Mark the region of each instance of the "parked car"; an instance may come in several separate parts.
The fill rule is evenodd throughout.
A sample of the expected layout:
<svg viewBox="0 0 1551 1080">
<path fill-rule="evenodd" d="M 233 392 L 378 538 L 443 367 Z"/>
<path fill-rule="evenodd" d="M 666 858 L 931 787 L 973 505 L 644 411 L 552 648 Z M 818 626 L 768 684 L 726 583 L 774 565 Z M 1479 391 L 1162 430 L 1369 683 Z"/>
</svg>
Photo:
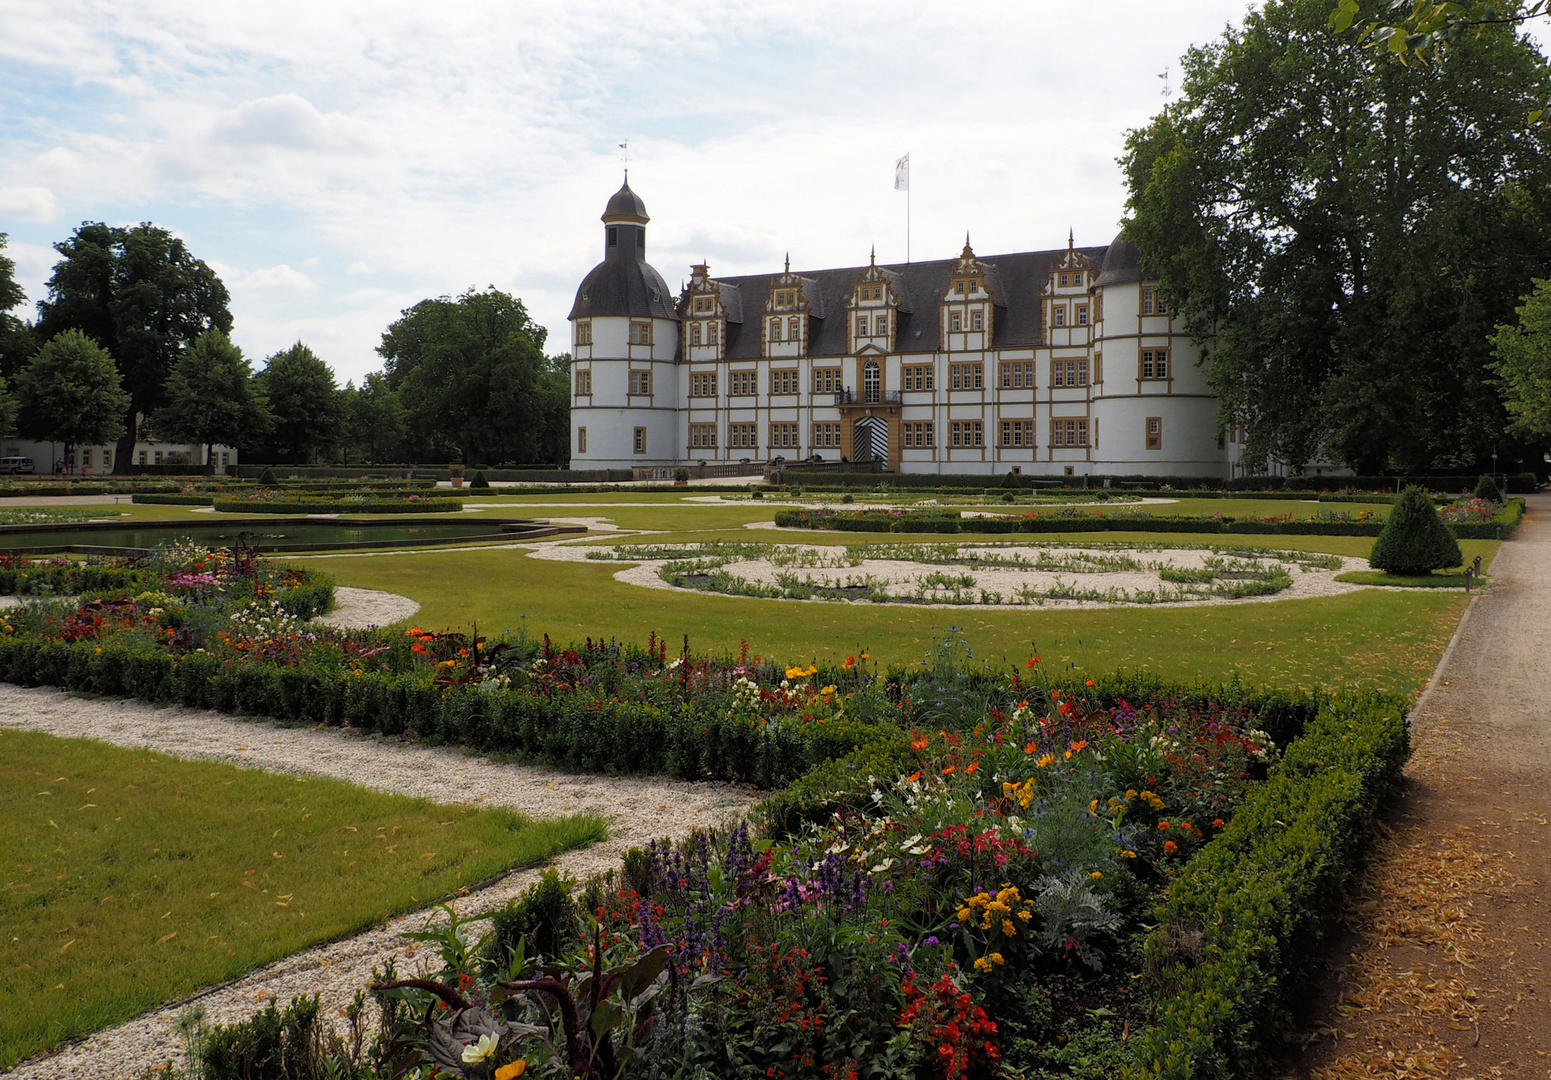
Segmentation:
<svg viewBox="0 0 1551 1080">
<path fill-rule="evenodd" d="M 35 464 L 31 457 L 0 457 L 0 474 L 32 474 L 35 470 Z"/>
</svg>

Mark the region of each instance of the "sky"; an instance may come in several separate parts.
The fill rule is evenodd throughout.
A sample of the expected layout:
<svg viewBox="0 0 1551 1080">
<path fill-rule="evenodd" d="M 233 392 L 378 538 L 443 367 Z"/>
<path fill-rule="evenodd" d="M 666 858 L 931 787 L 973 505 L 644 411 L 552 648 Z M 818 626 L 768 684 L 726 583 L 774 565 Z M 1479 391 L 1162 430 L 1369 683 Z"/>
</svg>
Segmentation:
<svg viewBox="0 0 1551 1080">
<path fill-rule="evenodd" d="M 154 222 L 181 237 L 229 286 L 235 340 L 255 363 L 300 339 L 332 365 L 342 384 L 381 366 L 375 349 L 387 324 L 420 299 L 491 286 L 520 296 L 558 354 L 568 348 L 567 316 L 578 282 L 602 256 L 601 209 L 620 184 L 627 141 L 631 184 L 649 208 L 648 259 L 673 286 L 703 259 L 715 274 L 770 272 L 790 253 L 794 269 L 863 264 L 874 244 L 881 263 L 906 259 L 907 195 L 893 189 L 895 159 L 910 153 L 909 252 L 917 260 L 956 257 L 968 232 L 978 254 L 1060 247 L 1072 228 L 1079 246 L 1108 243 L 1125 208 L 1117 159 L 1126 134 L 1158 111 L 1188 46 L 1212 41 L 1245 12 L 1244 0 L 1032 0 L 965 5 L 911 0 L 677 0 L 316 3 L 215 4 L 180 0 L 0 0 L 0 223 L 30 304 L 43 296 L 59 242 L 83 221 Z"/>
</svg>

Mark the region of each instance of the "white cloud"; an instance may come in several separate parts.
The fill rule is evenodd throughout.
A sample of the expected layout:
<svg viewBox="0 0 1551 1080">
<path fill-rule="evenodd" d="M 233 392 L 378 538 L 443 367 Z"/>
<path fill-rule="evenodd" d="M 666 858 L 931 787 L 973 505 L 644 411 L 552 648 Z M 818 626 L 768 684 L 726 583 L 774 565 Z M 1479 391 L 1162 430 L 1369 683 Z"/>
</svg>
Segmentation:
<svg viewBox="0 0 1551 1080">
<path fill-rule="evenodd" d="M 57 213 L 56 198 L 50 188 L 39 186 L 17 186 L 13 187 L 0 187 L 0 219 L 13 218 L 24 221 L 45 223 L 53 221 Z"/>
<path fill-rule="evenodd" d="M 370 265 L 362 261 L 358 260 L 346 266 L 345 273 L 348 275 L 368 275 L 376 272 Z"/>
<path fill-rule="evenodd" d="M 227 282 L 233 289 L 248 290 L 270 290 L 296 292 L 304 292 L 315 288 L 315 282 L 308 276 L 283 263 L 274 266 L 257 270 L 237 276 Z"/>
</svg>

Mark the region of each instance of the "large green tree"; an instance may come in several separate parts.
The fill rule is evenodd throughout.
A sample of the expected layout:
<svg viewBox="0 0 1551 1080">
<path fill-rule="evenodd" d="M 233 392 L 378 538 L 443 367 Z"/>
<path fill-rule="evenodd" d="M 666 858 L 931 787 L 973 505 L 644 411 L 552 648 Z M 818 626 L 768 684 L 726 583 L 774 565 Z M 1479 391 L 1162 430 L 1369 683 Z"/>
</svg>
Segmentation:
<svg viewBox="0 0 1551 1080">
<path fill-rule="evenodd" d="M 118 438 L 124 431 L 125 413 L 130 396 L 121 386 L 121 378 L 110 355 L 85 333 L 68 329 L 47 341 L 17 378 L 18 428 L 23 438 L 65 443 L 67 452 L 77 446 L 102 444 Z"/>
<path fill-rule="evenodd" d="M 1295 465 L 1322 454 L 1364 472 L 1421 470 L 1466 465 L 1492 450 L 1507 421 L 1491 374 L 1489 334 L 1551 260 L 1551 132 L 1526 126 L 1525 117 L 1551 86 L 1546 59 L 1508 23 L 1458 38 L 1430 64 L 1401 64 L 1330 27 L 1330 0 L 1272 0 L 1217 42 L 1187 53 L 1182 97 L 1129 138 L 1124 163 L 1130 188 L 1128 233 L 1163 280 L 1164 292 L 1204 348 L 1207 377 L 1221 400 L 1221 422 L 1248 426 L 1250 457 L 1268 454 Z"/>
<path fill-rule="evenodd" d="M 535 462 L 547 444 L 546 431 L 556 423 L 552 389 L 553 367 L 542 351 L 547 332 L 530 318 L 521 301 L 492 287 L 484 291 L 470 290 L 459 296 L 425 300 L 404 312 L 385 332 L 379 349 L 389 387 L 398 392 L 407 412 L 410 440 L 425 457 L 455 458 L 469 464 L 498 464 L 508 461 Z"/>
<path fill-rule="evenodd" d="M 348 434 L 353 451 L 369 462 L 394 462 L 403 460 L 407 412 L 397 392 L 390 387 L 383 372 L 374 372 L 366 375 L 359 388 L 347 384 L 344 397 Z"/>
<path fill-rule="evenodd" d="M 151 425 L 158 437 L 174 441 L 199 443 L 204 447 L 203 464 L 210 463 L 213 444 L 251 448 L 266 429 L 267 415 L 264 397 L 259 391 L 250 365 L 240 349 L 220 330 L 210 330 L 201 335 L 177 360 L 165 385 L 165 404 L 153 414 Z"/>
<path fill-rule="evenodd" d="M 1499 327 L 1493 339 L 1497 361 L 1494 368 L 1503 381 L 1507 409 L 1519 431 L 1543 445 L 1551 440 L 1551 280 L 1540 279 L 1517 312 L 1518 322 Z"/>
<path fill-rule="evenodd" d="M 30 326 L 13 312 L 26 302 L 25 292 L 15 278 L 15 262 L 4 253 L 8 240 L 7 234 L 0 232 L 0 378 L 13 378 L 36 351 L 36 338 Z"/>
<path fill-rule="evenodd" d="M 87 221 L 54 247 L 62 257 L 47 285 L 49 296 L 38 304 L 38 332 L 45 340 L 65 330 L 79 330 L 100 344 L 114 358 L 128 396 L 114 471 L 128 472 L 137 423 L 163 404 L 166 382 L 180 353 L 211 328 L 228 334 L 232 326 L 228 291 L 213 270 L 189 252 L 183 241 L 149 222 L 127 229 Z"/>
<path fill-rule="evenodd" d="M 270 357 L 256 379 L 268 404 L 269 432 L 264 447 L 271 459 L 294 463 L 307 463 L 342 441 L 344 417 L 340 392 L 331 368 L 308 347 L 299 341 L 291 347 Z"/>
</svg>

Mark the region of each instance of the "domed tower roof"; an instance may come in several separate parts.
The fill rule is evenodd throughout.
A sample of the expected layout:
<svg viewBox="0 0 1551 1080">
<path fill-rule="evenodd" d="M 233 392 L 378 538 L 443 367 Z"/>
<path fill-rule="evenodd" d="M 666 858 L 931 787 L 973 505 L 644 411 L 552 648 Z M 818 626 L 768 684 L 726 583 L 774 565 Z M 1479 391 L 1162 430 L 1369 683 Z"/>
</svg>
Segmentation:
<svg viewBox="0 0 1551 1080">
<path fill-rule="evenodd" d="M 627 173 L 625 181 L 620 189 L 609 200 L 601 220 L 606 223 L 621 222 L 631 222 L 644 225 L 650 220 L 642 199 L 629 187 Z"/>
<path fill-rule="evenodd" d="M 1140 252 L 1123 231 L 1114 238 L 1104 253 L 1094 285 L 1101 286 L 1138 282 L 1151 279 L 1156 276 L 1148 273 L 1142 265 Z"/>
<path fill-rule="evenodd" d="M 643 201 L 629 186 L 627 176 L 625 184 L 610 198 L 601 220 L 605 223 L 605 259 L 591 270 L 579 286 L 569 319 L 617 316 L 675 319 L 674 300 L 661 276 L 644 258 L 645 226 L 649 219 Z"/>
</svg>

